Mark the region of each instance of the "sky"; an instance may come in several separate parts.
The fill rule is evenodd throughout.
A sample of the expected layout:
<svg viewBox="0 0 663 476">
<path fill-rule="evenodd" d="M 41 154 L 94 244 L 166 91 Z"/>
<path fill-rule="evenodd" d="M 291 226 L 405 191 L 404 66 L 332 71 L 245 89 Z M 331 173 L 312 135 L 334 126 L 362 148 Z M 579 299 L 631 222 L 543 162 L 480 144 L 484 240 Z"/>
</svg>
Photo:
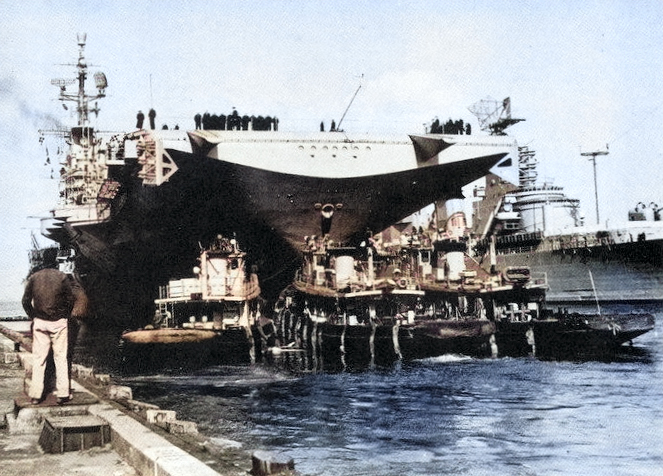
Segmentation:
<svg viewBox="0 0 663 476">
<path fill-rule="evenodd" d="M 156 109 L 158 123 L 192 130 L 195 112 L 228 113 L 235 107 L 241 113 L 278 116 L 283 131 L 317 131 L 321 122 L 338 121 L 361 86 L 342 124 L 346 131 L 392 134 L 421 133 L 432 119 L 464 119 L 479 134 L 479 124 L 468 108 L 479 100 L 511 98 L 513 117 L 526 119 L 509 129 L 509 134 L 538 153 L 539 178 L 564 187 L 569 196 L 580 199 L 587 222 L 596 221 L 592 164 L 580 153 L 607 149 L 610 155 L 598 157 L 597 176 L 601 221 L 615 224 L 626 219 L 627 212 L 639 202 L 663 203 L 663 0 L 520 0 L 484 1 L 308 0 L 146 1 L 140 0 L 50 1 L 0 0 L 0 293 L 0 300 L 20 300 L 33 233 L 43 246 L 49 241 L 39 236 L 39 221 L 57 202 L 58 190 L 37 131 L 75 125 L 76 118 L 57 101 L 58 89 L 49 82 L 55 78 L 74 78 L 78 54 L 77 33 L 87 33 L 86 56 L 90 72 L 103 71 L 108 79 L 107 97 L 99 101 L 100 115 L 91 122 L 99 130 L 122 131 L 134 129 L 137 110 Z"/>
</svg>

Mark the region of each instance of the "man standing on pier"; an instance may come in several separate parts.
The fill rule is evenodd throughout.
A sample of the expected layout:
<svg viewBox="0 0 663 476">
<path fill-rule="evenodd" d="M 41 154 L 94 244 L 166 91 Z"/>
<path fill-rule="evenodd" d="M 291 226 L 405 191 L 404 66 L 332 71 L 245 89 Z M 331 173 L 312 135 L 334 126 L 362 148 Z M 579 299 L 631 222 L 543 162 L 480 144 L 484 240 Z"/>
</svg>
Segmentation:
<svg viewBox="0 0 663 476">
<path fill-rule="evenodd" d="M 33 358 L 32 378 L 29 393 L 32 404 L 39 404 L 43 399 L 45 370 L 49 353 L 52 347 L 54 357 L 56 376 L 56 395 L 58 405 L 70 400 L 70 384 L 68 364 L 68 321 L 72 314 L 77 296 L 82 295 L 83 290 L 73 277 L 56 269 L 46 268 L 31 275 L 28 279 L 22 301 L 22 305 L 28 316 L 32 320 L 33 346 L 32 350 Z"/>
</svg>

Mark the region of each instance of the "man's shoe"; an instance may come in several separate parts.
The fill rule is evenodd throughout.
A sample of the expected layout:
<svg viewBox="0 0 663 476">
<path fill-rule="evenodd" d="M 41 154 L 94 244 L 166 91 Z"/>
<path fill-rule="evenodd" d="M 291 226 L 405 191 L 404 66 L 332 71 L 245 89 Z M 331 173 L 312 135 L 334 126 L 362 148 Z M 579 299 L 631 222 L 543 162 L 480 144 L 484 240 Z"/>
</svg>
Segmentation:
<svg viewBox="0 0 663 476">
<path fill-rule="evenodd" d="M 68 402 L 73 398 L 70 396 L 66 396 L 68 397 L 61 397 L 57 398 L 57 404 L 60 405 L 64 404 L 64 403 Z"/>
</svg>

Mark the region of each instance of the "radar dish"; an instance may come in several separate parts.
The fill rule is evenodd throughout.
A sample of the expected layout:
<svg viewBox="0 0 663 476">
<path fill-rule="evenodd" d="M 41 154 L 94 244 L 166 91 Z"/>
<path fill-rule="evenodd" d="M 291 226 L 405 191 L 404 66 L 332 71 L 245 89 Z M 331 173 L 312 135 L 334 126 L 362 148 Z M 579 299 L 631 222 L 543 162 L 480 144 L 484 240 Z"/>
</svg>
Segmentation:
<svg viewBox="0 0 663 476">
<path fill-rule="evenodd" d="M 488 132 L 492 135 L 506 135 L 504 130 L 514 124 L 525 120 L 523 119 L 515 119 L 511 117 L 511 109 L 510 98 L 506 97 L 503 101 L 499 101 L 489 98 L 481 100 L 468 108 L 477 118 L 480 124 L 481 130 Z"/>
<path fill-rule="evenodd" d="M 95 82 L 97 89 L 104 89 L 108 86 L 106 75 L 102 72 L 96 72 L 94 75 Z"/>
</svg>

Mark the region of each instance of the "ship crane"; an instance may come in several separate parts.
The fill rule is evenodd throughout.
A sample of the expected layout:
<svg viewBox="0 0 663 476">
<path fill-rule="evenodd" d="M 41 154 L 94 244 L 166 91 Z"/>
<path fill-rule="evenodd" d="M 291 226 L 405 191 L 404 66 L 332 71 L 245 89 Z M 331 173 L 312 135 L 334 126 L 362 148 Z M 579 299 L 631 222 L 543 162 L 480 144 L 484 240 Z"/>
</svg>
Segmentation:
<svg viewBox="0 0 663 476">
<path fill-rule="evenodd" d="M 503 100 L 499 101 L 489 98 L 481 100 L 469 107 L 468 110 L 476 116 L 479 122 L 481 130 L 492 135 L 506 135 L 505 130 L 512 125 L 525 120 L 511 117 L 511 109 L 510 98 L 508 97 Z"/>
</svg>

